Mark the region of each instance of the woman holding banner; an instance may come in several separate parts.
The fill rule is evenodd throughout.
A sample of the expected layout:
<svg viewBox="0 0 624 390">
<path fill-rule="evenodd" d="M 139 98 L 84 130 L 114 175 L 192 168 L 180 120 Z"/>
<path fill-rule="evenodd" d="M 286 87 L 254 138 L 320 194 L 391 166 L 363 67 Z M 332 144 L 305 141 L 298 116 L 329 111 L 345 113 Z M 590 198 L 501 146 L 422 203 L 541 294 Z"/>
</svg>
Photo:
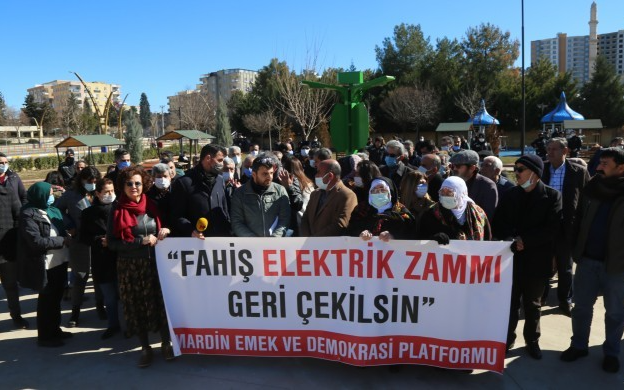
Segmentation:
<svg viewBox="0 0 624 390">
<path fill-rule="evenodd" d="M 435 239 L 441 246 L 449 243 L 450 239 L 461 240 L 491 240 L 492 235 L 489 221 L 484 211 L 469 197 L 465 181 L 457 176 L 452 176 L 444 180 L 439 191 L 440 201 L 424 213 L 420 221 L 417 239 Z"/>
<path fill-rule="evenodd" d="M 391 239 L 404 239 L 408 237 L 414 225 L 414 217 L 405 206 L 398 202 L 396 190 L 393 181 L 385 177 L 378 177 L 371 182 L 368 201 L 359 203 L 353 212 L 349 224 L 349 231 L 352 236 L 358 236 L 366 241 L 371 239 L 374 236 L 378 236 L 383 241 L 387 241 Z"/>
<path fill-rule="evenodd" d="M 117 252 L 118 258 L 117 266 L 120 297 L 123 303 L 128 333 L 132 335 L 138 335 L 142 349 L 138 367 L 143 368 L 150 366 L 153 360 L 153 355 L 148 336 L 148 331 L 160 331 L 162 342 L 161 349 L 165 359 L 171 361 L 174 357 L 167 324 L 165 309 L 156 266 L 154 248 L 158 241 L 168 236 L 170 232 L 168 228 L 161 228 L 159 212 L 155 203 L 145 195 L 153 183 L 149 174 L 139 168 L 131 168 L 121 171 L 116 184 L 123 190 L 119 200 L 113 206 L 107 229 L 107 240 L 109 249 Z"/>
</svg>

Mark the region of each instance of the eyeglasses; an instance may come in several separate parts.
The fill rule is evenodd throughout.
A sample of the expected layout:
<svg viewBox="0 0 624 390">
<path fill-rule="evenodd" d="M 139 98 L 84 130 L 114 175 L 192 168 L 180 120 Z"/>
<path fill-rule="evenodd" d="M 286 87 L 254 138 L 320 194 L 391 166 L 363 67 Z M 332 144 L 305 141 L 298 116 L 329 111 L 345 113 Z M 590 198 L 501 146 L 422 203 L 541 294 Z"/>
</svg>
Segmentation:
<svg viewBox="0 0 624 390">
<path fill-rule="evenodd" d="M 517 166 L 513 168 L 513 171 L 517 173 L 521 173 L 528 169 L 529 168 L 523 167 L 517 167 Z"/>
<path fill-rule="evenodd" d="M 142 184 L 143 183 L 139 182 L 128 181 L 125 183 L 127 187 L 137 187 L 137 188 L 142 186 Z"/>
</svg>

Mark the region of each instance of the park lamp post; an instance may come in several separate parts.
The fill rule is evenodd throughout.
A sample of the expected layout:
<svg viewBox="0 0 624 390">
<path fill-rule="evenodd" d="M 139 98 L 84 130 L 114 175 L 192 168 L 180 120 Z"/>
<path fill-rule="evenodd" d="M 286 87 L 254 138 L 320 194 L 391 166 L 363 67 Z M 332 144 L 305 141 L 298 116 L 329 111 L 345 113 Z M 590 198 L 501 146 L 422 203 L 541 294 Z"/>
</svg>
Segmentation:
<svg viewBox="0 0 624 390">
<path fill-rule="evenodd" d="M 42 114 L 41 121 L 38 121 L 37 118 L 33 117 L 31 118 L 34 120 L 37 127 L 39 140 L 39 144 L 40 146 L 42 145 L 43 129 L 43 118 L 45 114 L 45 110 L 43 116 Z"/>
</svg>

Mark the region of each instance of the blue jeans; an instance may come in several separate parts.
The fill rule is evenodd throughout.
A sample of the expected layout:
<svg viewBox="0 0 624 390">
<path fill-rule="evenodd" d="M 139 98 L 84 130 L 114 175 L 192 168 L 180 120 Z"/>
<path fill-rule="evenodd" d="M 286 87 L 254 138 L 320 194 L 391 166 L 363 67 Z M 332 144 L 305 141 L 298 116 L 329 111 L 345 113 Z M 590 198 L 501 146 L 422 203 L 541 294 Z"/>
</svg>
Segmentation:
<svg viewBox="0 0 624 390">
<path fill-rule="evenodd" d="M 119 298 L 118 285 L 117 281 L 107 283 L 100 283 L 99 286 L 102 292 L 106 311 L 108 320 L 108 328 L 116 327 L 120 326 L 119 320 L 118 307 Z"/>
<path fill-rule="evenodd" d="M 605 309 L 605 329 L 606 339 L 603 345 L 603 354 L 618 357 L 620 352 L 620 344 L 624 330 L 624 273 L 616 274 L 607 274 L 604 262 L 594 260 L 583 257 L 577 265 L 574 281 L 575 291 L 575 305 L 572 311 L 572 327 L 573 333 L 571 346 L 578 349 L 588 349 L 588 344 L 594 305 L 599 294 L 602 290 Z"/>
</svg>

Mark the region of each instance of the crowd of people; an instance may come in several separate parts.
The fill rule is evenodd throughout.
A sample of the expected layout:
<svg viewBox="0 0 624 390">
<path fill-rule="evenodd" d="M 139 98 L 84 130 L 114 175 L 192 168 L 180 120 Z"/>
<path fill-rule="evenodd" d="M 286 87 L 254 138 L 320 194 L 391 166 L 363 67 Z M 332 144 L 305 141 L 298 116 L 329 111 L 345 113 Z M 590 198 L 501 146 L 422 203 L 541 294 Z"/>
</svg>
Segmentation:
<svg viewBox="0 0 624 390">
<path fill-rule="evenodd" d="M 624 228 L 624 151 L 620 145 L 600 150 L 596 172 L 591 178 L 584 160 L 570 157 L 566 138 L 552 138 L 547 142 L 545 159 L 529 154 L 516 159 L 511 176 L 481 138 L 472 143 L 482 143 L 478 153 L 459 137 L 443 137 L 439 146 L 430 140 L 407 141 L 378 138 L 354 154 L 335 159 L 332 151 L 317 144 L 281 143 L 274 152 L 261 151 L 258 144 L 250 144 L 245 157 L 239 146 L 204 145 L 198 158 L 184 172 L 177 168 L 171 153 L 162 153 L 160 162 L 146 170 L 123 149 L 115 150 L 115 166 L 105 173 L 74 158 L 71 148 L 59 170 L 26 190 L 18 175 L 10 170 L 8 157 L 0 152 L 0 274 L 14 325 L 25 329 L 31 325 L 21 316 L 18 285 L 39 291 L 37 310 L 38 344 L 43 347 L 60 347 L 72 334 L 61 329 L 61 301 L 70 284 L 72 311 L 67 327 L 80 326 L 80 314 L 87 278 L 93 277 L 97 314 L 109 324 L 100 337 L 104 340 L 122 332 L 118 306 L 123 307 L 126 336 L 137 336 L 141 346 L 140 367 L 148 367 L 154 359 L 148 332 L 160 332 L 163 358 L 174 359 L 153 250 L 165 237 L 299 237 L 352 236 L 366 240 L 433 240 L 444 246 L 452 240 L 508 240 L 514 256 L 507 350 L 513 349 L 521 309 L 526 317 L 523 333 L 528 355 L 540 360 L 540 310 L 546 301 L 551 278 L 558 273 L 557 299 L 560 313 L 572 317 L 573 340 L 560 359 L 570 362 L 587 355 L 593 306 L 599 293 L 603 293 L 606 312 L 603 370 L 618 372 L 620 343 L 624 329 L 624 254 L 618 244 Z M 209 221 L 205 229 L 198 231 L 196 223 L 201 217 Z M 573 276 L 573 259 L 578 265 Z"/>
</svg>

